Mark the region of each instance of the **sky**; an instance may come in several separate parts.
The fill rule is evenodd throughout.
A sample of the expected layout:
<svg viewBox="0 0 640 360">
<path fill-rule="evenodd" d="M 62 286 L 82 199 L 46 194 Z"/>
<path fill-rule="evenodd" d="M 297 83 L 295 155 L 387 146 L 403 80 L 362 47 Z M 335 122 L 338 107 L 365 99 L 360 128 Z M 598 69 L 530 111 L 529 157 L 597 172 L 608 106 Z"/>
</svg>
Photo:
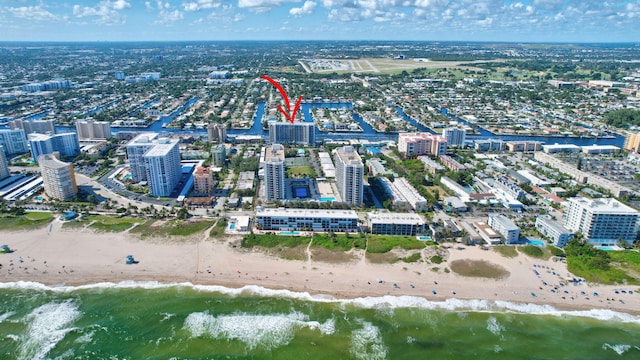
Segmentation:
<svg viewBox="0 0 640 360">
<path fill-rule="evenodd" d="M 159 1 L 127 0 L 0 0 L 0 41 L 162 41 L 223 40 L 399 40 L 541 42 L 640 42 L 640 0 L 525 0 L 515 1 L 493 0 L 181 0 Z"/>
</svg>

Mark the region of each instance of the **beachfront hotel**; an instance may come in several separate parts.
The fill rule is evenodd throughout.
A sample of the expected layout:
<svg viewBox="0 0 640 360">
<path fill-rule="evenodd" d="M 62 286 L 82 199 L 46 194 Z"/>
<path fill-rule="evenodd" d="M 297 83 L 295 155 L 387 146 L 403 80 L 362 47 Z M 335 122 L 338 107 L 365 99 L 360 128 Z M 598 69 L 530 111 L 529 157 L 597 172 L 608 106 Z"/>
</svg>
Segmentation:
<svg viewBox="0 0 640 360">
<path fill-rule="evenodd" d="M 80 148 L 77 133 L 65 133 L 52 135 L 48 134 L 41 134 L 35 133 L 28 135 L 29 139 L 29 144 L 33 159 L 37 164 L 40 155 L 51 154 L 57 151 L 62 158 L 68 157 L 69 158 L 74 157 L 80 154 Z"/>
<path fill-rule="evenodd" d="M 415 236 L 424 233 L 426 226 L 425 222 L 420 215 L 413 213 L 401 213 L 379 212 L 369 212 L 367 215 L 371 234 L 392 235 L 396 235 Z"/>
<path fill-rule="evenodd" d="M 408 157 L 414 157 L 422 155 L 434 155 L 438 156 L 446 153 L 447 140 L 443 136 L 427 133 L 398 133 L 398 151 Z"/>
<path fill-rule="evenodd" d="M 598 246 L 614 246 L 619 245 L 618 240 L 624 241 L 628 244 L 632 244 L 636 239 L 640 230 L 640 213 L 636 210 L 624 204 L 613 198 L 590 199 L 582 197 L 575 197 L 567 199 L 569 206 L 565 212 L 563 218 L 566 226 L 569 230 L 582 233 L 587 243 Z"/>
<path fill-rule="evenodd" d="M 356 206 L 361 206 L 363 199 L 364 165 L 359 155 L 352 146 L 345 146 L 334 150 L 334 154 L 336 173 L 336 183 L 343 202 Z"/>
<path fill-rule="evenodd" d="M 554 246 L 561 248 L 565 246 L 574 235 L 574 234 L 559 223 L 546 216 L 541 215 L 536 218 L 535 226 L 538 231 L 543 235 L 549 238 L 552 242 Z"/>
<path fill-rule="evenodd" d="M 145 133 L 139 135 L 133 139 L 126 145 L 132 179 L 134 183 L 144 181 L 148 181 L 149 191 L 152 196 L 169 196 L 179 181 L 181 176 L 181 169 L 178 139 L 157 138 L 158 133 Z"/>
<path fill-rule="evenodd" d="M 264 170 L 265 198 L 267 202 L 273 202 L 277 200 L 284 200 L 286 192 L 285 185 L 285 151 L 283 146 L 279 144 L 274 144 L 266 148 L 263 166 Z"/>
<path fill-rule="evenodd" d="M 315 145 L 315 123 L 297 122 L 291 123 L 287 121 L 285 122 L 269 122 L 269 139 L 270 143 L 291 144 L 301 144 L 311 146 Z"/>
<path fill-rule="evenodd" d="M 44 188 L 46 195 L 53 199 L 64 201 L 72 200 L 76 196 L 78 191 L 75 178 L 74 170 L 72 164 L 63 162 L 58 159 L 59 154 L 57 153 L 40 155 L 38 161 L 40 168 Z"/>
<path fill-rule="evenodd" d="M 490 214 L 487 222 L 489 226 L 504 238 L 506 244 L 519 244 L 520 228 L 516 225 L 507 217 L 501 214 Z"/>
<path fill-rule="evenodd" d="M 358 217 L 355 211 L 351 210 L 332 210 L 277 208 L 268 208 L 260 207 L 255 210 L 256 223 L 261 230 L 282 231 L 307 231 L 330 232 L 358 232 Z"/>
<path fill-rule="evenodd" d="M 26 134 L 38 133 L 45 134 L 49 133 L 51 134 L 55 134 L 55 120 L 51 119 L 41 120 L 31 120 L 17 119 L 9 122 L 10 129 L 20 129 L 24 130 Z"/>
</svg>

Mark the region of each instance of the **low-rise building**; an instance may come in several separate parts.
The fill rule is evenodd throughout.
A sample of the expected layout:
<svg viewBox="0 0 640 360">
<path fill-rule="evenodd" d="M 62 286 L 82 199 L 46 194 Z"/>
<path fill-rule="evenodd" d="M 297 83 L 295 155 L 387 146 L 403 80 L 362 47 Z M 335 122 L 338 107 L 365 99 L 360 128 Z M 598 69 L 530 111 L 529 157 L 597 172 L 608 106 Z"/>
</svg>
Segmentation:
<svg viewBox="0 0 640 360">
<path fill-rule="evenodd" d="M 506 143 L 507 150 L 510 152 L 526 152 L 539 151 L 543 143 L 538 141 L 528 141 L 510 141 Z"/>
<path fill-rule="evenodd" d="M 488 225 L 505 239 L 505 244 L 519 244 L 520 228 L 516 225 L 507 217 L 501 214 L 491 214 L 489 216 Z"/>
<path fill-rule="evenodd" d="M 278 208 L 268 208 L 260 207 L 255 210 L 256 223 L 259 229 L 270 231 L 307 231 L 330 232 L 358 232 L 359 228 L 358 223 L 358 217 L 355 211 L 349 210 L 333 210 Z"/>
<path fill-rule="evenodd" d="M 369 227 L 372 234 L 414 236 L 425 233 L 425 221 L 418 214 L 412 213 L 400 213 L 378 212 L 371 212 L 367 214 L 369 223 Z"/>
<path fill-rule="evenodd" d="M 536 219 L 535 226 L 538 231 L 543 235 L 547 237 L 552 241 L 553 245 L 560 248 L 565 246 L 574 235 L 574 234 L 559 223 L 546 216 L 538 216 Z"/>
<path fill-rule="evenodd" d="M 422 161 L 425 166 L 425 168 L 429 173 L 433 174 L 440 173 L 444 173 L 446 169 L 441 164 L 427 156 L 420 156 L 417 158 Z"/>
</svg>

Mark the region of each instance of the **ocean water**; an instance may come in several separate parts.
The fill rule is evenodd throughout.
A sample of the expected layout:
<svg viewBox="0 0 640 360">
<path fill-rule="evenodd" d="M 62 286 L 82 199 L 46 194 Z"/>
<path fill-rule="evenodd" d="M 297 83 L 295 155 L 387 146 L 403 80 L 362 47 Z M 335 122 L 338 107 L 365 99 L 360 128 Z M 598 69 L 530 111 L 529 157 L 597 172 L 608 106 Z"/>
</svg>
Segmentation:
<svg viewBox="0 0 640 360">
<path fill-rule="evenodd" d="M 286 291 L 279 291 L 250 286 L 241 289 L 185 284 L 133 283 L 107 283 L 75 287 L 50 288 L 36 283 L 0 283 L 0 359 L 309 359 L 640 359 L 640 317 L 606 310 L 560 311 L 552 307 L 502 302 L 450 300 L 436 303 L 415 297 L 386 297 L 337 300 Z"/>
</svg>

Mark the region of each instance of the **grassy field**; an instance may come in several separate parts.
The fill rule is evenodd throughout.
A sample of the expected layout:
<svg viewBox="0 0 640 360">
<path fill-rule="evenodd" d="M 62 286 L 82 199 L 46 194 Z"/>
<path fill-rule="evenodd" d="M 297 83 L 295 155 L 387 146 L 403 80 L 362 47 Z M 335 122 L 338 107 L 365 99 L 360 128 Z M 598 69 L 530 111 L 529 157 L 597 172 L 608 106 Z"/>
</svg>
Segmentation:
<svg viewBox="0 0 640 360">
<path fill-rule="evenodd" d="M 524 246 L 518 247 L 518 250 L 523 253 L 531 257 L 547 260 L 551 255 L 549 251 L 544 249 L 537 246 L 531 245 L 528 245 Z"/>
<path fill-rule="evenodd" d="M 357 234 L 351 234 L 347 236 L 346 234 L 335 234 L 333 238 L 328 234 L 315 234 L 313 238 L 313 245 L 331 250 L 344 251 L 348 251 L 354 248 L 360 249 L 364 249 L 366 245 L 366 239 L 362 237 Z"/>
<path fill-rule="evenodd" d="M 30 229 L 44 227 L 53 219 L 54 215 L 48 212 L 27 212 L 23 215 L 17 216 L 10 216 L 7 214 L 0 216 L 0 229 L 7 231 L 14 231 Z"/>
<path fill-rule="evenodd" d="M 210 237 L 218 237 L 224 235 L 224 231 L 227 225 L 227 220 L 223 218 L 222 218 L 217 221 L 216 225 L 212 228 L 209 234 Z"/>
<path fill-rule="evenodd" d="M 243 238 L 241 242 L 241 246 L 245 248 L 251 248 L 255 246 L 259 246 L 267 248 L 282 247 L 293 247 L 304 244 L 308 244 L 311 239 L 307 237 L 291 236 L 281 236 L 273 234 L 249 234 Z"/>
<path fill-rule="evenodd" d="M 374 235 L 370 235 L 368 238 L 367 252 L 377 254 L 385 253 L 396 247 L 408 250 L 422 249 L 427 245 L 423 242 L 417 240 L 413 237 L 407 236 L 396 236 Z"/>
<path fill-rule="evenodd" d="M 202 232 L 213 225 L 213 220 L 188 221 L 180 220 L 158 221 L 151 219 L 133 228 L 130 232 L 140 234 L 141 237 L 149 237 L 188 236 Z"/>
<path fill-rule="evenodd" d="M 302 178 L 304 177 L 315 178 L 318 176 L 317 175 L 311 166 L 297 166 L 295 167 L 291 167 L 286 169 L 286 177 Z"/>
<path fill-rule="evenodd" d="M 126 230 L 130 228 L 136 224 L 140 224 L 144 221 L 142 219 L 129 217 L 115 217 L 100 215 L 91 215 L 84 217 L 84 223 L 88 223 L 94 221 L 88 227 L 99 231 L 110 232 L 121 232 Z"/>
<path fill-rule="evenodd" d="M 507 270 L 500 266 L 483 260 L 457 260 L 450 263 L 450 267 L 452 271 L 460 275 L 470 277 L 480 277 L 485 278 L 500 279 L 508 277 L 510 273 Z"/>
<path fill-rule="evenodd" d="M 640 253 L 633 251 L 609 251 L 607 253 L 611 259 L 607 270 L 596 269 L 583 259 L 579 257 L 571 256 L 567 258 L 567 263 L 570 271 L 576 275 L 584 278 L 589 281 L 606 284 L 621 284 L 640 285 Z"/>
<path fill-rule="evenodd" d="M 518 256 L 518 254 L 517 250 L 515 246 L 493 246 L 492 249 L 503 256 L 509 258 L 514 258 Z"/>
</svg>

